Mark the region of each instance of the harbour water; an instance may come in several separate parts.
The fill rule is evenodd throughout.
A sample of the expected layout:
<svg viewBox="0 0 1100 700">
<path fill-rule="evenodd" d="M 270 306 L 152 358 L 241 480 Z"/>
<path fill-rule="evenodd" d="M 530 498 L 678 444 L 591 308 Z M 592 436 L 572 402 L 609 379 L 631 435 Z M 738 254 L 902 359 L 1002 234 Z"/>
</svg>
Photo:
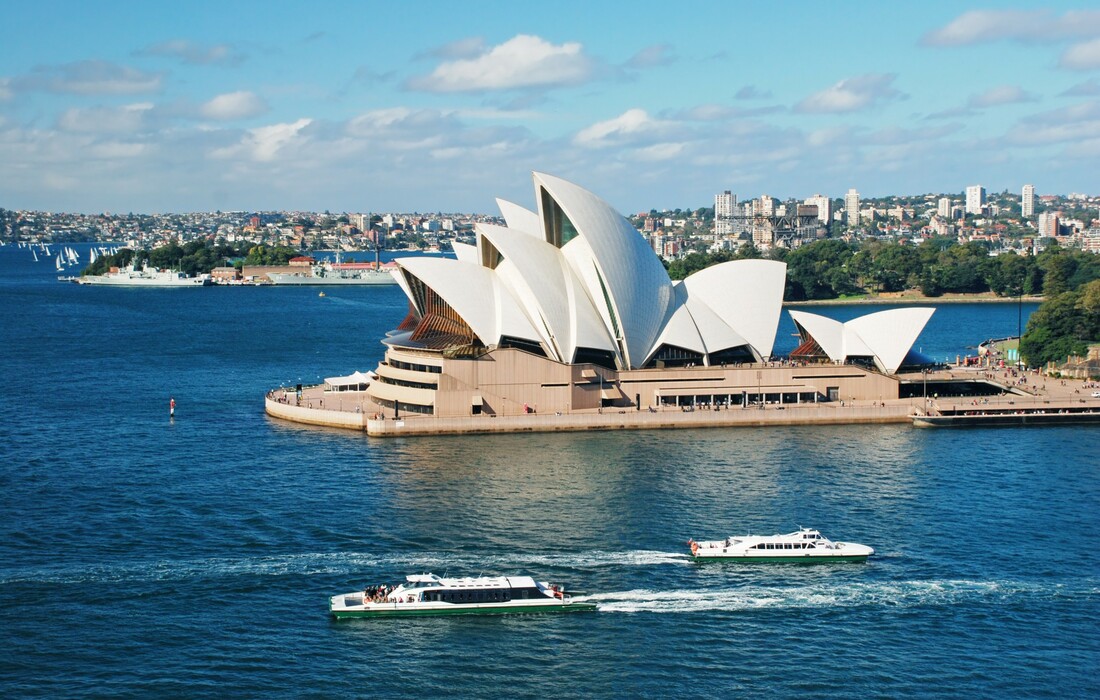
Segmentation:
<svg viewBox="0 0 1100 700">
<path fill-rule="evenodd" d="M 11 246 L 0 249 L 0 361 L 7 386 L 0 403 L 0 685 L 5 696 L 554 697 L 874 696 L 1097 697 L 1100 660 L 1100 558 L 1090 536 L 1100 528 L 1100 428 L 929 430 L 890 426 L 519 435 L 373 440 L 360 434 L 285 424 L 265 417 L 261 397 L 272 386 L 371 369 L 383 354 L 378 338 L 404 316 L 405 300 L 396 287 L 318 291 L 307 288 L 114 289 L 58 284 L 53 271 Z M 326 613 L 327 596 L 425 571 L 441 574 L 530 573 L 586 592 L 601 608 L 594 614 L 333 622 Z M 688 560 L 685 540 L 815 526 L 830 538 L 870 544 L 878 553 L 866 564 L 791 566 L 698 565 Z M 1013 303 L 942 305 L 917 344 L 932 357 L 954 357 L 983 339 L 1015 334 L 1018 309 Z M 785 316 L 776 349 L 793 346 L 793 326 Z M 829 306 L 820 312 L 851 315 L 871 310 Z"/>
</svg>

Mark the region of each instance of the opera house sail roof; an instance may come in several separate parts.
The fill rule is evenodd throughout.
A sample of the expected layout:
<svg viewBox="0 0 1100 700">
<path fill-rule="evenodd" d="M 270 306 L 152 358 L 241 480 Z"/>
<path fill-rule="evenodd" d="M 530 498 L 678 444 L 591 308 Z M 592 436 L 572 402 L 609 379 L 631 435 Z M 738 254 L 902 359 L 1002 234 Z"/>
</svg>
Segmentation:
<svg viewBox="0 0 1100 700">
<path fill-rule="evenodd" d="M 914 342 L 934 312 L 932 307 L 912 307 L 887 310 L 869 314 L 844 322 L 818 315 L 800 311 L 789 311 L 803 341 L 791 356 L 826 356 L 835 362 L 841 363 L 862 361 L 872 363 L 879 370 L 888 374 L 895 374 L 906 359 Z"/>
<path fill-rule="evenodd" d="M 786 264 L 764 260 L 741 260 L 719 264 L 674 283 L 644 237 L 607 202 L 577 185 L 547 174 L 533 173 L 537 212 L 503 200 L 497 200 L 506 226 L 476 225 L 476 246 L 455 244 L 456 259 L 399 258 L 394 274 L 410 301 L 409 315 L 384 341 L 391 346 L 475 353 L 479 348 L 514 347 L 566 364 L 592 363 L 619 370 L 762 360 L 770 356 L 780 316 Z"/>
</svg>

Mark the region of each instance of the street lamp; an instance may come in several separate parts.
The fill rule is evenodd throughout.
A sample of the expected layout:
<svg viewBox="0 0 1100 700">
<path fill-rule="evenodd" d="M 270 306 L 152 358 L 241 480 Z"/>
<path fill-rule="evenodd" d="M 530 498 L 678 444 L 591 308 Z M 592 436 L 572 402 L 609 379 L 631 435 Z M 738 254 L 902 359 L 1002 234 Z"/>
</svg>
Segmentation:
<svg viewBox="0 0 1100 700">
<path fill-rule="evenodd" d="M 930 370 L 927 368 L 922 369 L 923 387 L 923 394 L 924 412 L 926 416 L 928 413 L 927 390 L 927 377 Z"/>
</svg>

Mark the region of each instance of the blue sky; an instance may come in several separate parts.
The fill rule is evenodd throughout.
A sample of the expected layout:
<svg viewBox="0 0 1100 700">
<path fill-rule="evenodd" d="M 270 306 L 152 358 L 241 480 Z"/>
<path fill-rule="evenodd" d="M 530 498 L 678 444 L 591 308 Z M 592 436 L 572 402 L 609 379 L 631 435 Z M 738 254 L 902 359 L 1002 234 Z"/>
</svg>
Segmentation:
<svg viewBox="0 0 1100 700">
<path fill-rule="evenodd" d="M 15 209 L 158 212 L 212 210 L 448 211 L 495 212 L 495 196 L 533 207 L 529 172 L 536 169 L 570 179 L 602 196 L 623 212 L 712 205 L 714 193 L 730 188 L 740 197 L 841 195 L 851 186 L 867 196 L 961 191 L 972 183 L 997 191 L 1034 183 L 1039 193 L 1097 192 L 1100 157 L 1100 9 L 1086 4 L 842 3 L 633 2 L 625 13 L 619 3 L 415 2 L 64 2 L 8 0 L 0 8 L 5 34 L 0 60 L 0 206 Z"/>
</svg>

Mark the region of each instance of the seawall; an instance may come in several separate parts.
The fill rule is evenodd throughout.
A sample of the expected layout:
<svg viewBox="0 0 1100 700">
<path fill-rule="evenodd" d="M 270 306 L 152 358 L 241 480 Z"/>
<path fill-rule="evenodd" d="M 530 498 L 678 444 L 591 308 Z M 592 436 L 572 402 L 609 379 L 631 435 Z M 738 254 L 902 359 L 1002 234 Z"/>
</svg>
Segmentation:
<svg viewBox="0 0 1100 700">
<path fill-rule="evenodd" d="M 485 415 L 449 418 L 415 415 L 393 419 L 371 414 L 313 408 L 282 403 L 268 398 L 264 409 L 271 416 L 299 423 L 367 431 L 368 435 L 379 437 L 397 437 L 427 435 L 456 435 L 529 432 L 565 432 L 570 431 L 731 427 L 909 423 L 914 409 L 908 402 L 883 406 L 792 405 L 781 407 L 694 411 L 666 410 L 653 412 L 606 408 L 602 413 L 594 412 L 566 414 L 531 414 L 511 416 Z"/>
</svg>

